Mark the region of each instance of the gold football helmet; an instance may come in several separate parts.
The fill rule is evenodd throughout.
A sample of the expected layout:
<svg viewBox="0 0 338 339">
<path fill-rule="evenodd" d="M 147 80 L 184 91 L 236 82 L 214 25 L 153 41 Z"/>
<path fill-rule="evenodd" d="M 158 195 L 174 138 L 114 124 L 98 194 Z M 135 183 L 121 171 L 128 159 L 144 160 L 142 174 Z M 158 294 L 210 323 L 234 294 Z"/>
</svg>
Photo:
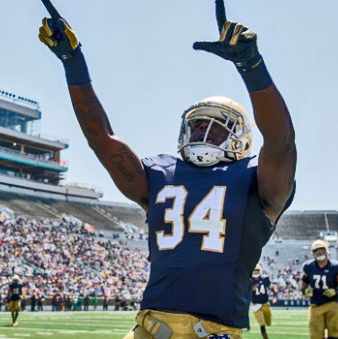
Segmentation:
<svg viewBox="0 0 338 339">
<path fill-rule="evenodd" d="M 203 167 L 215 165 L 221 161 L 229 162 L 242 159 L 248 156 L 251 150 L 252 138 L 249 121 L 243 107 L 231 99 L 224 97 L 209 97 L 199 102 L 191 107 L 183 113 L 180 133 L 178 143 L 178 150 L 181 154 L 184 160 L 191 162 L 196 165 Z"/>
<path fill-rule="evenodd" d="M 329 246 L 327 242 L 323 240 L 319 239 L 314 241 L 311 246 L 311 250 L 315 259 L 318 261 L 323 261 L 328 258 L 329 252 Z M 325 254 L 319 253 L 314 253 L 319 249 L 325 249 Z"/>
<path fill-rule="evenodd" d="M 254 269 L 252 273 L 252 277 L 255 278 L 257 278 L 261 276 L 263 272 L 262 266 L 258 263 Z"/>
</svg>

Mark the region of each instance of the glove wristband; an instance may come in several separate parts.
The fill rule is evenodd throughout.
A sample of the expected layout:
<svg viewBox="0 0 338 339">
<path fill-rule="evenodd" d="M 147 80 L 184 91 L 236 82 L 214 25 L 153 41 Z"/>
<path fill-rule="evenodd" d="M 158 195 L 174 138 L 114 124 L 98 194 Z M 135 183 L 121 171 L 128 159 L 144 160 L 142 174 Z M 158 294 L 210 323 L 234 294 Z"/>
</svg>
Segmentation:
<svg viewBox="0 0 338 339">
<path fill-rule="evenodd" d="M 91 81 L 87 65 L 83 54 L 81 50 L 80 46 L 78 46 L 74 53 L 72 57 L 63 61 L 63 63 L 65 70 L 66 77 L 68 85 L 84 85 L 90 83 Z"/>
<path fill-rule="evenodd" d="M 253 65 L 251 69 L 242 68 L 237 66 L 237 70 L 238 70 L 249 92 L 253 92 L 263 90 L 272 85 L 273 81 L 269 73 L 262 57 L 261 56 L 256 65 Z"/>
</svg>

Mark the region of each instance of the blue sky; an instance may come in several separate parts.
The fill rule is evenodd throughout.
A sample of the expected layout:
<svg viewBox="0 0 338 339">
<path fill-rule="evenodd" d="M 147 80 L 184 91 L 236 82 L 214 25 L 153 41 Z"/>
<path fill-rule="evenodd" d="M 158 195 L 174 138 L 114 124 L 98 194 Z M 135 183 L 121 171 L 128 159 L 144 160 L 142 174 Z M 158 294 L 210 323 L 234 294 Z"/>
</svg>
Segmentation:
<svg viewBox="0 0 338 339">
<path fill-rule="evenodd" d="M 128 142 L 140 157 L 162 153 L 175 153 L 181 113 L 193 103 L 204 97 L 214 95 L 225 95 L 239 101 L 251 112 L 250 101 L 244 86 L 233 65 L 214 56 L 194 51 L 191 47 L 195 40 L 213 40 L 217 38 L 213 0 L 130 1 L 90 0 L 54 0 L 58 9 L 75 29 L 82 43 L 97 93 L 107 111 L 114 131 Z M 336 39 L 338 32 L 337 18 L 338 1 L 325 1 L 325 6 L 313 1 L 226 0 L 229 20 L 242 22 L 258 33 L 259 46 L 276 84 L 284 96 L 292 115 L 296 131 L 299 158 L 297 172 L 298 191 L 291 209 L 338 209 L 338 144 L 337 140 L 338 118 L 337 98 L 338 94 L 338 49 Z M 37 33 L 41 20 L 47 14 L 38 0 L 28 0 L 19 2 L 7 1 L 2 4 L 1 39 L 0 88 L 38 100 L 41 104 L 43 117 L 41 130 L 43 134 L 62 137 L 70 140 L 70 149 L 63 154 L 71 165 L 66 181 L 87 183 L 101 188 L 105 193 L 105 200 L 127 201 L 116 189 L 109 176 L 94 156 L 80 130 L 71 106 L 61 64 L 38 40 Z M 259 150 L 262 138 L 255 132 L 255 151 Z"/>
</svg>

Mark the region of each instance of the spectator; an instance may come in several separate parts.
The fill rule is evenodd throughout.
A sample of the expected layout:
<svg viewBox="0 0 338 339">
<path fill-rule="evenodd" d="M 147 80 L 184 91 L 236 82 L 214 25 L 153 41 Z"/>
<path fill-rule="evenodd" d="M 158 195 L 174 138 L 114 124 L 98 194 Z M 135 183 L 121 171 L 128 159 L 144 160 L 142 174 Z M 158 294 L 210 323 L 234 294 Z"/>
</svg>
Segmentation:
<svg viewBox="0 0 338 339">
<path fill-rule="evenodd" d="M 108 311 L 109 301 L 108 297 L 105 295 L 104 294 L 103 301 L 103 305 L 102 303 L 103 307 L 103 311 Z"/>
<path fill-rule="evenodd" d="M 31 297 L 31 312 L 35 312 L 36 310 L 36 296 L 34 292 Z"/>
<path fill-rule="evenodd" d="M 84 297 L 83 302 L 83 309 L 84 311 L 88 311 L 89 309 L 90 302 L 90 298 L 88 294 Z"/>
<path fill-rule="evenodd" d="M 42 312 L 43 310 L 43 297 L 40 293 L 37 297 L 36 306 L 37 304 L 37 311 Z"/>
<path fill-rule="evenodd" d="M 21 216 L 0 220 L 0 286 L 8 282 L 8 278 L 16 269 L 20 270 L 20 274 L 27 283 L 27 291 L 31 296 L 33 291 L 39 294 L 49 296 L 52 300 L 52 311 L 65 309 L 66 301 L 62 295 L 75 294 L 96 294 L 96 298 L 106 294 L 113 298 L 123 296 L 127 299 L 121 302 L 137 308 L 142 292 L 147 280 L 149 267 L 145 250 L 129 248 L 118 241 L 113 241 L 100 237 L 96 237 L 86 231 L 81 222 L 67 218 L 59 219 L 36 218 Z"/>
</svg>

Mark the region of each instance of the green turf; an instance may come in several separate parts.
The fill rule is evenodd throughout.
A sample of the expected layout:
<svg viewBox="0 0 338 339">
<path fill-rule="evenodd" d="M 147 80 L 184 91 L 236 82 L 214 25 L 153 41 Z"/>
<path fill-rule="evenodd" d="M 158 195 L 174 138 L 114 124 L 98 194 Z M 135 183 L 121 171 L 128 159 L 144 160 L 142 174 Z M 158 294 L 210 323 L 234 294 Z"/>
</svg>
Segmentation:
<svg viewBox="0 0 338 339">
<path fill-rule="evenodd" d="M 0 313 L 0 339 L 105 339 L 121 339 L 126 334 L 133 323 L 134 312 L 70 312 L 64 313 L 24 313 L 20 314 L 19 325 L 13 328 L 9 326 L 9 313 Z M 295 339 L 308 338 L 307 331 L 306 310 L 273 310 L 273 324 L 269 331 L 273 339 Z M 256 324 L 252 320 L 252 330 L 244 335 L 244 339 L 249 339 L 260 338 Z"/>
</svg>

